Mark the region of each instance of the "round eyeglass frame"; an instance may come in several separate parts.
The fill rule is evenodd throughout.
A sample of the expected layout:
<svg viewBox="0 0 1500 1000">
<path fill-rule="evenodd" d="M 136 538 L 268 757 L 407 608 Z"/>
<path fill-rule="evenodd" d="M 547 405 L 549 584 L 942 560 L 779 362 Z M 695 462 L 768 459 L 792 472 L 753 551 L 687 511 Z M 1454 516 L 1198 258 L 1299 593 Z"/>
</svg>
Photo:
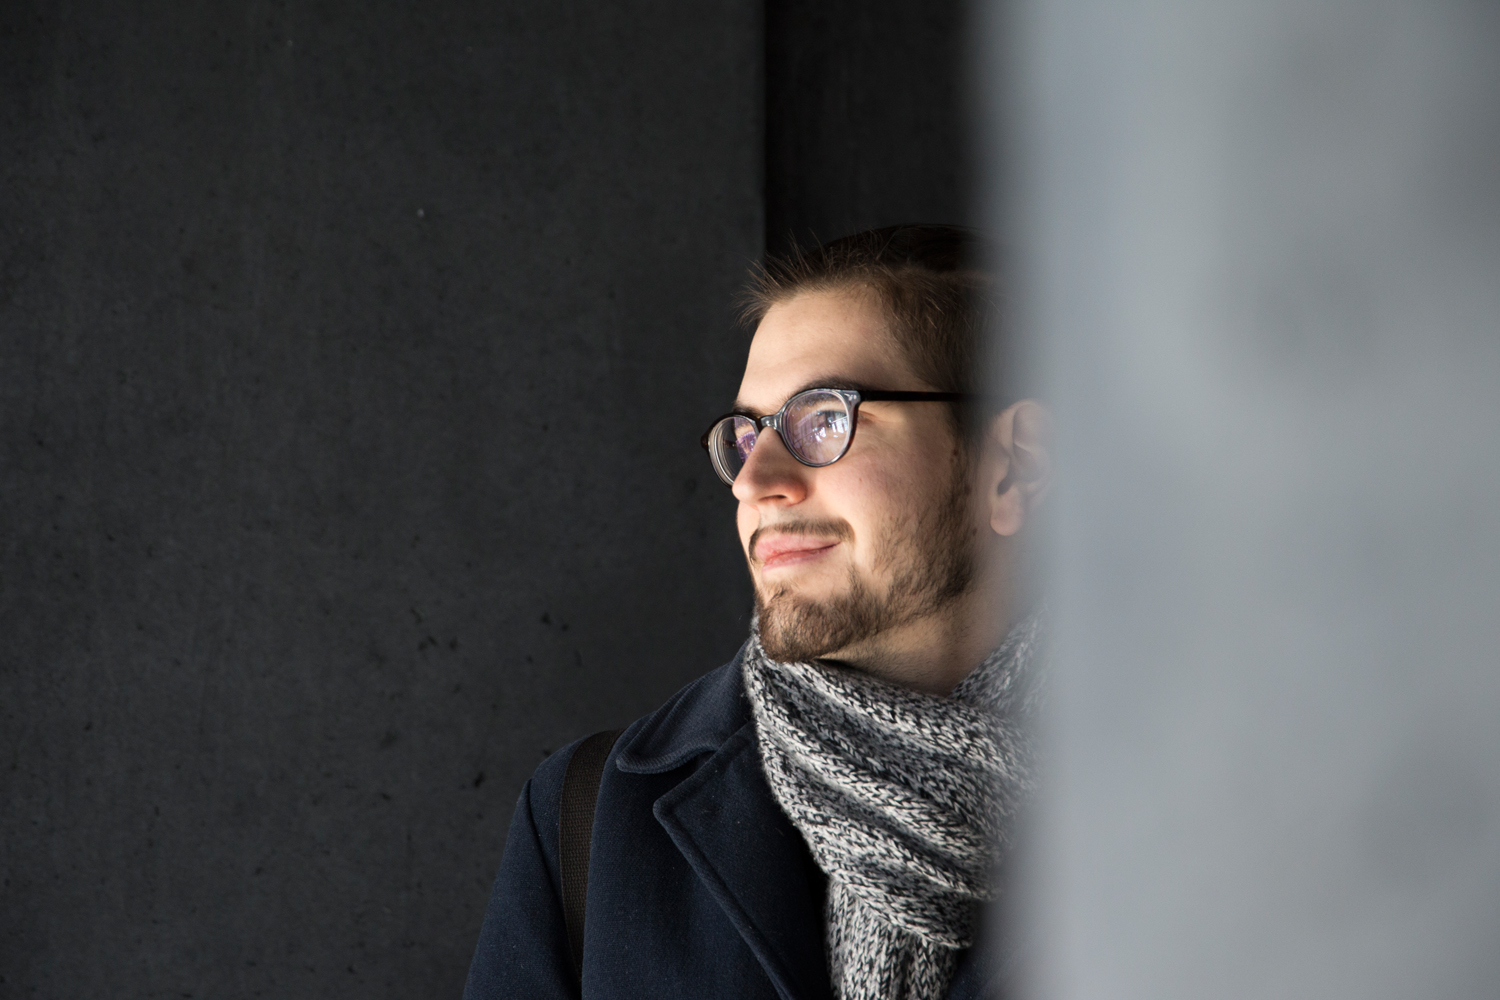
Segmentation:
<svg viewBox="0 0 1500 1000">
<path fill-rule="evenodd" d="M 757 443 L 762 431 L 768 428 L 776 431 L 788 453 L 805 467 L 820 468 L 834 464 L 847 454 L 854 438 L 858 423 L 858 407 L 864 401 L 935 402 L 962 402 L 974 399 L 973 395 L 961 393 L 887 390 L 861 390 L 826 387 L 811 387 L 792 394 L 776 412 L 758 417 L 742 412 L 732 412 L 716 418 L 702 436 L 700 443 L 707 453 L 717 474 L 726 485 L 732 487 L 735 480 L 710 442 L 716 432 L 724 422 L 739 418 L 751 420 L 755 426 Z M 825 462 L 812 462 L 801 455 L 783 432 L 784 416 L 797 400 L 811 393 L 829 393 L 841 399 L 849 413 L 849 431 L 838 454 Z"/>
</svg>

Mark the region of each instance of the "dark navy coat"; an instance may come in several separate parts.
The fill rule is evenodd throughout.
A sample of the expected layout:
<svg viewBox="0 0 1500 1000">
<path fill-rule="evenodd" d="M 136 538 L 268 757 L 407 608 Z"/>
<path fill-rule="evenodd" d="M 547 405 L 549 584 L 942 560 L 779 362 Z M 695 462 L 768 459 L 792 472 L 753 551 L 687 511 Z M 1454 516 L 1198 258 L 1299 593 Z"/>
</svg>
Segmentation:
<svg viewBox="0 0 1500 1000">
<path fill-rule="evenodd" d="M 828 1000 L 831 994 L 824 943 L 823 910 L 825 880 L 798 832 L 776 802 L 765 779 L 737 658 L 680 691 L 659 710 L 633 724 L 618 741 L 605 767 L 597 801 L 588 882 L 581 996 L 590 1000 L 674 1000 L 678 998 L 754 998 L 758 1000 Z M 520 796 L 467 982 L 464 1000 L 579 998 L 562 912 L 558 860 L 560 789 L 575 743 L 544 760 Z M 956 1000 L 991 996 L 989 964 L 977 948 L 964 953 L 949 995 Z"/>
</svg>

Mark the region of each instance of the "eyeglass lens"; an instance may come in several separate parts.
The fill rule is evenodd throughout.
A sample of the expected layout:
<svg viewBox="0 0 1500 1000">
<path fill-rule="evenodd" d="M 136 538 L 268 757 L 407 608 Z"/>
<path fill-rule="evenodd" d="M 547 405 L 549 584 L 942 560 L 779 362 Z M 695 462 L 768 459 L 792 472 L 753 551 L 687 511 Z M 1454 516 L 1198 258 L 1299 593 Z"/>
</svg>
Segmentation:
<svg viewBox="0 0 1500 1000">
<path fill-rule="evenodd" d="M 852 427 L 851 415 L 843 397 L 825 390 L 810 390 L 789 399 L 783 414 L 783 443 L 799 460 L 811 466 L 828 465 L 840 458 L 847 448 Z M 759 426 L 753 418 L 737 415 L 723 419 L 709 436 L 712 454 L 721 476 L 732 483 L 746 463 L 759 435 Z"/>
</svg>

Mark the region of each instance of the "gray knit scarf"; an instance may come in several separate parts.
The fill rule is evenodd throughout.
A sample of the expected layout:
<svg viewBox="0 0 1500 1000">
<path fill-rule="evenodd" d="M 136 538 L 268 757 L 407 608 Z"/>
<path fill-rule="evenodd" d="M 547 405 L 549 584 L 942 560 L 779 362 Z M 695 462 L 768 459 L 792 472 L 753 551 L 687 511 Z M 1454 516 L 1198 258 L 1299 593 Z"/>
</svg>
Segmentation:
<svg viewBox="0 0 1500 1000">
<path fill-rule="evenodd" d="M 744 660 L 744 683 L 753 708 L 764 769 L 774 795 L 803 836 L 829 881 L 825 918 L 831 978 L 839 1000 L 938 1000 L 945 995 L 961 950 L 972 943 L 978 906 L 992 895 L 992 868 L 1015 810 L 1031 786 L 1031 749 L 1021 722 L 1030 715 L 1039 690 L 1030 668 L 1039 639 L 1040 616 L 1035 614 L 1015 626 L 1000 645 L 946 698 L 911 691 L 855 670 L 822 664 L 780 663 L 766 658 L 754 629 Z"/>
</svg>

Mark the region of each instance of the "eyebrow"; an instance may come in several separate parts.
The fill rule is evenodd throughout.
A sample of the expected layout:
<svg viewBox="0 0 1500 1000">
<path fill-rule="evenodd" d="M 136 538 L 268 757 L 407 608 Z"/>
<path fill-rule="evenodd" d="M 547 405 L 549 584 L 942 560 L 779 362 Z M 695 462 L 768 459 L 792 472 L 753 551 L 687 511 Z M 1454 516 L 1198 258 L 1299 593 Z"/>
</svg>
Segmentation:
<svg viewBox="0 0 1500 1000">
<path fill-rule="evenodd" d="M 787 395 L 786 400 L 800 393 L 816 388 L 839 389 L 858 391 L 867 391 L 867 387 L 859 382 L 841 376 L 825 375 L 809 380 Z M 766 415 L 746 405 L 742 400 L 737 399 L 731 413 L 754 418 Z"/>
</svg>

